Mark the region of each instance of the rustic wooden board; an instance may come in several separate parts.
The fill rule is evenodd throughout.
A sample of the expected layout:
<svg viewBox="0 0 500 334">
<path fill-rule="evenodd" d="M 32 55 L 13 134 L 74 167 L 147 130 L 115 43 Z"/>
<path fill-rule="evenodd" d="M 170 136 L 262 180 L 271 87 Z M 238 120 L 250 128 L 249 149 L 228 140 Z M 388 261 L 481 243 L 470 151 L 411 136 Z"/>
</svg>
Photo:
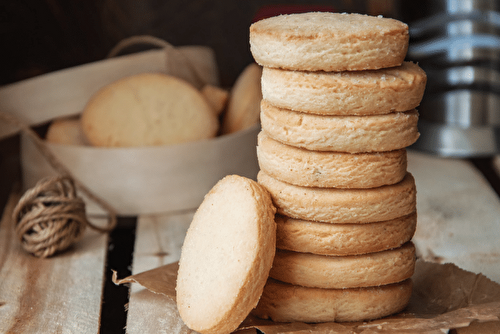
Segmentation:
<svg viewBox="0 0 500 334">
<path fill-rule="evenodd" d="M 87 230 L 82 240 L 69 250 L 54 257 L 46 259 L 37 258 L 25 252 L 15 236 L 12 221 L 10 217 L 13 208 L 19 199 L 19 195 L 12 195 L 9 200 L 0 223 L 0 333 L 98 333 L 100 325 L 100 312 L 107 239 L 106 235 Z M 94 221 L 97 225 L 102 222 Z"/>
<path fill-rule="evenodd" d="M 443 262 L 451 262 L 463 269 L 482 274 L 495 281 L 500 282 L 500 219 L 500 199 L 486 180 L 472 165 L 466 161 L 455 159 L 446 159 L 411 151 L 408 155 L 408 170 L 415 176 L 417 189 L 417 207 L 418 215 L 417 230 L 414 239 L 419 254 L 426 260 Z"/>
<path fill-rule="evenodd" d="M 191 221 L 194 212 L 188 211 L 176 214 L 151 216 L 142 216 L 138 218 L 132 270 L 133 275 L 139 273 L 165 265 L 179 260 L 181 248 L 187 229 Z M 148 332 L 153 333 L 177 333 L 181 334 L 194 333 L 181 322 L 175 321 L 168 314 L 177 312 L 176 307 L 165 302 L 167 297 L 155 294 L 137 284 L 132 284 L 127 319 L 127 333 L 131 334 Z"/>
</svg>

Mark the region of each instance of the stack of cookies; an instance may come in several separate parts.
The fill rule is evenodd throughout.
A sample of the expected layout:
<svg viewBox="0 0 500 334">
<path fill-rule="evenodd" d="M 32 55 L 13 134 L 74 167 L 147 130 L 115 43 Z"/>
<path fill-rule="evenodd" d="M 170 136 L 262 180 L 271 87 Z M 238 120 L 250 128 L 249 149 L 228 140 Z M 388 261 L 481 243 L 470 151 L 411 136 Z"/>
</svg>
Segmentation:
<svg viewBox="0 0 500 334">
<path fill-rule="evenodd" d="M 370 320 L 399 312 L 407 305 L 412 291 L 411 278 L 415 265 L 415 248 L 411 242 L 416 226 L 416 183 L 407 169 L 406 148 L 418 139 L 418 114 L 415 109 L 421 101 L 426 83 L 426 75 L 416 64 L 404 61 L 408 46 L 408 26 L 394 19 L 355 14 L 321 13 L 320 12 L 277 16 L 256 22 L 250 28 L 251 51 L 257 63 L 263 67 L 262 77 L 261 132 L 258 137 L 259 183 L 269 191 L 277 210 L 277 250 L 270 276 L 254 314 L 277 321 L 296 321 L 313 322 Z"/>
</svg>

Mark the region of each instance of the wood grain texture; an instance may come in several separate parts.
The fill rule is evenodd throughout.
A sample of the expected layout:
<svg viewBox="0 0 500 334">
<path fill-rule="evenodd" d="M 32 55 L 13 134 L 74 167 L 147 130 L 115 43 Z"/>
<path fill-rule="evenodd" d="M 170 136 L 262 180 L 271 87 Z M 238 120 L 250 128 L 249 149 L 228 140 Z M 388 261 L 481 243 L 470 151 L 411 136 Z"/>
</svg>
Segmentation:
<svg viewBox="0 0 500 334">
<path fill-rule="evenodd" d="M 0 333 L 98 333 L 100 325 L 99 320 L 107 239 L 105 235 L 88 230 L 82 240 L 66 251 L 50 258 L 37 258 L 25 252 L 15 236 L 13 223 L 10 218 L 12 210 L 19 199 L 19 195 L 12 195 L 7 204 L 0 226 Z"/>
<path fill-rule="evenodd" d="M 187 230 L 193 217 L 194 211 L 186 211 L 179 213 L 168 215 L 144 216 L 139 217 L 137 227 L 132 274 L 136 274 L 168 264 L 179 260 L 182 245 Z M 128 306 L 127 334 L 144 333 L 146 328 L 149 333 L 182 334 L 195 333 L 178 320 L 178 313 L 175 304 L 167 303 L 167 297 L 155 294 L 137 284 L 132 284 L 130 298 Z M 177 319 L 171 315 L 177 315 Z"/>
</svg>

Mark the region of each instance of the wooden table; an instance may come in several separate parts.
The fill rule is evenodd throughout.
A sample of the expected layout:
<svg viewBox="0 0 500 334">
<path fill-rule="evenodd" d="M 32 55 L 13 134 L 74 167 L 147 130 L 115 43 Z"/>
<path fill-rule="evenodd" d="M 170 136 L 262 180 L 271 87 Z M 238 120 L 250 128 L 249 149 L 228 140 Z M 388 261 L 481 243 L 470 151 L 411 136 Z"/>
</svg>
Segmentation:
<svg viewBox="0 0 500 334">
<path fill-rule="evenodd" d="M 8 210 L 4 210 L 4 215 L 0 225 L 0 333 L 123 333 L 126 326 L 128 333 L 190 333 L 181 323 L 172 323 L 163 316 L 166 312 L 161 296 L 155 295 L 138 285 L 126 286 L 115 286 L 111 280 L 111 269 L 116 270 L 121 278 L 133 273 L 138 273 L 178 260 L 183 239 L 194 211 L 179 212 L 156 216 L 120 217 L 118 228 L 107 236 L 88 229 L 83 239 L 68 251 L 48 259 L 38 259 L 24 252 L 14 234 Z M 482 273 L 500 284 L 500 217 L 500 198 L 495 189 L 499 189 L 498 175 L 488 159 L 465 160 L 440 158 L 410 151 L 408 169 L 415 177 L 417 184 L 418 229 L 414 239 L 421 257 L 431 261 L 453 262 L 463 269 Z M 499 333 L 498 323 L 473 324 L 455 332 L 459 333 Z M 19 194 L 10 191 L 11 181 L 3 177 L 2 188 L 10 197 L 2 197 L 7 209 L 17 202 Z M 2 159 L 1 165 L 16 165 L 16 160 Z M 14 180 L 18 173 L 3 174 Z"/>
</svg>

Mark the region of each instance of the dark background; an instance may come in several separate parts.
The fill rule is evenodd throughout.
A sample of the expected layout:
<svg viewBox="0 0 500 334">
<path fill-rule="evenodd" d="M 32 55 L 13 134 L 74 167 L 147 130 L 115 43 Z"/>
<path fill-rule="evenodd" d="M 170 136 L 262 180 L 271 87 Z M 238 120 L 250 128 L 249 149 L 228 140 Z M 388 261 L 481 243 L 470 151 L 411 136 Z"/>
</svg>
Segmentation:
<svg viewBox="0 0 500 334">
<path fill-rule="evenodd" d="M 248 38 L 248 29 L 253 20 L 280 13 L 317 10 L 327 10 L 341 12 L 354 12 L 398 18 L 400 1 L 387 0 L 273 1 L 254 0 L 250 1 L 236 0 L 143 0 L 0 0 L 0 39 L 1 45 L 0 60 L 0 86 L 45 73 L 98 60 L 105 58 L 110 49 L 126 37 L 145 34 L 159 37 L 176 46 L 187 45 L 204 45 L 212 47 L 215 51 L 219 68 L 221 85 L 228 87 L 233 84 L 237 76 L 252 59 L 249 49 Z"/>
</svg>

